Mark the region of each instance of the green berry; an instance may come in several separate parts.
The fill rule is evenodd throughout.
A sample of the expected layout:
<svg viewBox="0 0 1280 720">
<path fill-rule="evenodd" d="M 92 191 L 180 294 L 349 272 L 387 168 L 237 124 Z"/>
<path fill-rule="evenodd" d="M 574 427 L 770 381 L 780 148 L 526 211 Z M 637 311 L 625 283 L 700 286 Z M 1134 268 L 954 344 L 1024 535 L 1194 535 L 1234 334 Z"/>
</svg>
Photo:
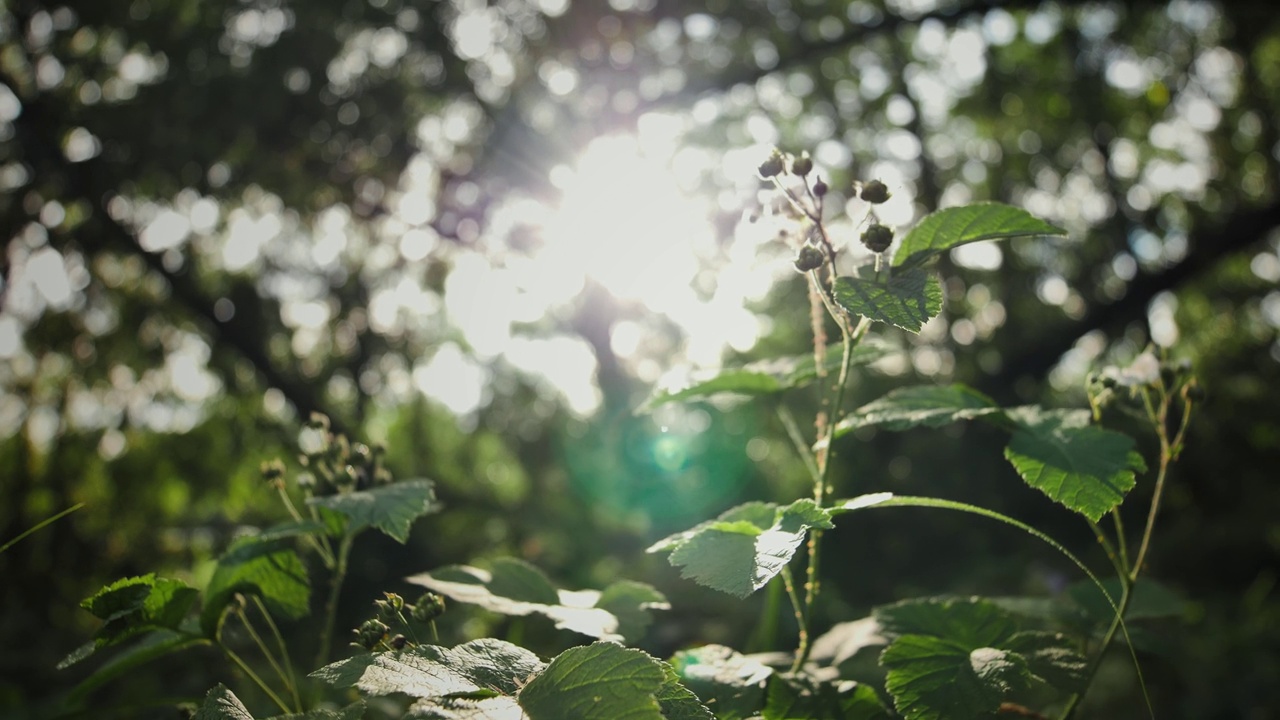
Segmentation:
<svg viewBox="0 0 1280 720">
<path fill-rule="evenodd" d="M 820 268 L 826 260 L 826 256 L 820 248 L 812 245 L 806 245 L 801 248 L 794 262 L 796 269 L 801 272 L 807 272 Z"/>
<path fill-rule="evenodd" d="M 761 178 L 768 179 L 776 176 L 782 173 L 785 169 L 785 162 L 783 156 L 776 150 L 758 167 L 757 172 Z"/>
<path fill-rule="evenodd" d="M 791 167 L 791 172 L 798 177 L 806 177 L 812 170 L 814 165 L 812 159 L 807 155 L 803 155 L 793 160 Z"/>
<path fill-rule="evenodd" d="M 877 180 L 873 180 L 864 184 L 861 189 L 860 198 L 873 204 L 878 204 L 886 202 L 891 196 L 886 185 L 881 181 Z"/>
<path fill-rule="evenodd" d="M 421 622 L 428 622 L 433 620 L 443 614 L 446 608 L 444 598 L 436 593 L 428 592 L 422 595 L 414 604 L 411 614 L 414 620 Z"/>
<path fill-rule="evenodd" d="M 870 250 L 875 253 L 885 252 L 891 244 L 893 240 L 893 232 L 890 228 L 878 223 L 874 223 L 867 228 L 863 233 L 861 237 L 861 242 Z"/>
</svg>

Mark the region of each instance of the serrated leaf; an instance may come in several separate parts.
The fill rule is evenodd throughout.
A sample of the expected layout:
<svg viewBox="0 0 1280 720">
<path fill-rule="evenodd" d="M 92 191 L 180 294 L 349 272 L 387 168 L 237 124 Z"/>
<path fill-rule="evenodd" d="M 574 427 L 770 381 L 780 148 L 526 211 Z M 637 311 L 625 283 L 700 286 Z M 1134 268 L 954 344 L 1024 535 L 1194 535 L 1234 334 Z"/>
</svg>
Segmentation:
<svg viewBox="0 0 1280 720">
<path fill-rule="evenodd" d="M 410 650 L 364 654 L 333 663 L 313 672 L 309 676 L 339 687 L 355 687 L 369 695 L 401 693 L 420 698 L 443 697 L 480 693 L 513 695 L 527 678 L 543 670 L 545 666 L 532 652 L 498 639 L 482 638 L 451 648 L 428 645 L 420 645 Z"/>
<path fill-rule="evenodd" d="M 195 714 L 192 720 L 254 720 L 252 716 L 235 695 L 221 683 L 208 692 L 204 701 Z"/>
<path fill-rule="evenodd" d="M 95 689 L 147 663 L 164 656 L 197 645 L 207 643 L 206 639 L 189 633 L 160 628 L 144 635 L 136 643 L 117 653 L 76 686 L 69 695 L 70 703 L 77 704 Z M 92 651 L 95 645 L 91 642 L 81 648 Z M 60 664 L 60 669 L 73 663 Z M 198 626 L 192 629 L 198 631 Z"/>
<path fill-rule="evenodd" d="M 655 696 L 659 703 L 660 709 L 665 720 L 716 720 L 714 716 L 693 691 L 681 684 L 679 676 L 671 665 L 662 662 L 664 676 L 663 683 Z"/>
<path fill-rule="evenodd" d="M 1042 220 L 1021 209 L 998 203 L 979 203 L 966 206 L 941 210 L 926 216 L 903 238 L 893 262 L 894 268 L 908 268 L 920 265 L 941 252 L 972 242 L 1042 236 L 1066 236 L 1066 231 Z"/>
<path fill-rule="evenodd" d="M 1187 603 L 1179 594 L 1151 579 L 1142 578 L 1133 586 L 1131 599 L 1125 614 L 1126 621 L 1176 617 L 1185 613 Z M 1098 588 L 1090 583 L 1076 583 L 1069 587 L 1066 594 L 1070 602 L 1081 610 L 1094 624 L 1105 625 L 1111 622 L 1116 613 Z M 1114 598 L 1120 598 L 1122 589 L 1118 578 L 1110 578 L 1102 581 L 1108 592 Z"/>
<path fill-rule="evenodd" d="M 1038 680 L 1069 693 L 1080 689 L 1086 662 L 1061 635 L 1043 632 L 1018 632 L 1012 616 L 991 601 L 981 598 L 959 599 L 933 598 L 912 600 L 876 609 L 876 615 L 888 633 L 897 636 L 881 656 L 881 662 L 888 670 L 886 685 L 899 712 L 909 720 L 939 720 L 956 717 L 978 717 L 992 714 L 1009 695 L 1023 692 Z"/>
<path fill-rule="evenodd" d="M 672 551 L 668 562 L 681 569 L 682 576 L 709 587 L 741 597 L 746 596 L 762 587 L 782 570 L 791 559 L 810 528 L 831 528 L 830 512 L 817 506 L 812 500 L 803 499 L 781 508 L 765 503 L 749 503 L 726 512 L 716 520 L 667 538 L 651 547 L 648 552 Z"/>
<path fill-rule="evenodd" d="M 869 686 L 846 680 L 832 681 L 821 681 L 802 675 L 775 675 L 769 683 L 766 704 L 761 714 L 764 720 L 888 720 L 890 716 L 874 690 Z"/>
<path fill-rule="evenodd" d="M 1088 662 L 1075 648 L 1069 638 L 1063 634 L 1037 631 L 1015 633 L 1006 644 L 1008 648 L 1021 654 L 1025 660 L 1028 671 L 1047 684 L 1065 693 L 1081 692 L 1085 688 Z"/>
<path fill-rule="evenodd" d="M 589 646 L 572 648 L 554 658 L 544 671 L 523 687 L 518 696 L 519 703 L 531 720 L 598 720 L 602 718 L 621 720 L 664 720 L 657 697 L 665 682 L 666 675 L 660 662 L 642 651 L 623 647 L 609 642 L 598 642 Z"/>
<path fill-rule="evenodd" d="M 703 704 L 720 720 L 737 720 L 755 715 L 764 706 L 767 681 L 774 672 L 771 668 L 728 647 L 714 644 L 676 653 L 671 660 L 672 668 L 683 684 L 700 698 Z"/>
<path fill-rule="evenodd" d="M 1005 456 L 1028 485 L 1041 491 L 1055 501 L 1095 522 L 1122 502 L 1125 496 L 1135 485 L 1135 472 L 1146 471 L 1146 465 L 1130 437 L 1088 423 L 1089 411 L 1046 411 L 1033 407 L 1009 410 L 1007 414 L 1018 426 L 1005 451 Z"/>
<path fill-rule="evenodd" d="M 838 623 L 814 641 L 810 655 L 815 661 L 824 661 L 830 665 L 838 665 L 853 657 L 864 648 L 885 645 L 888 641 L 881 632 L 880 623 L 873 617 L 867 617 L 860 620 Z"/>
<path fill-rule="evenodd" d="M 429 720 L 527 720 L 527 716 L 514 697 L 499 696 L 479 699 L 460 697 L 432 698 L 417 701 L 409 709 L 406 718 Z"/>
<path fill-rule="evenodd" d="M 60 661 L 57 667 L 62 670 L 86 658 L 96 651 L 155 630 L 177 630 L 198 597 L 198 591 L 178 579 L 156 578 L 153 573 L 143 576 L 124 578 L 103 588 L 82 602 L 81 606 L 105 622 L 95 635 L 93 641 L 78 648 Z"/>
<path fill-rule="evenodd" d="M 1002 412 L 990 398 L 963 384 L 954 384 L 949 386 L 922 385 L 899 388 L 857 409 L 837 425 L 836 432 L 837 437 L 858 428 L 873 426 L 882 426 L 889 430 L 898 431 L 918 426 L 937 427 L 960 420 L 966 420 Z"/>
<path fill-rule="evenodd" d="M 271 611 L 292 619 L 306 615 L 309 609 L 310 586 L 305 567 L 295 551 L 283 540 L 263 540 L 255 537 L 238 541 L 220 558 L 205 593 L 205 604 L 201 614 L 201 628 L 206 637 L 214 638 L 226 606 L 237 592 L 258 595 Z"/>
<path fill-rule="evenodd" d="M 923 635 L 905 635 L 898 638 L 882 653 L 881 662 L 888 670 L 885 686 L 893 698 L 895 706 L 906 720 L 949 720 L 953 718 L 977 718 L 994 714 L 1008 689 L 1002 675 L 994 685 L 979 675 L 970 654 L 977 650 L 951 640 Z"/>
<path fill-rule="evenodd" d="M 374 527 L 402 544 L 407 542 L 411 526 L 414 520 L 438 509 L 432 482 L 424 479 L 399 482 L 371 489 L 309 498 L 306 503 L 338 513 L 348 518 L 349 524 L 348 532 L 354 533 L 366 527 Z"/>
<path fill-rule="evenodd" d="M 321 708 L 314 709 L 304 713 L 298 713 L 273 716 L 266 720 L 359 720 L 364 716 L 365 706 L 364 701 L 358 701 L 338 710 L 332 710 Z"/>
<path fill-rule="evenodd" d="M 459 602 L 477 605 L 492 612 L 515 616 L 540 614 L 553 620 L 556 626 L 596 638 L 637 640 L 648 626 L 650 610 L 670 608 L 664 596 L 651 587 L 640 583 L 619 584 L 605 594 L 592 590 L 576 591 L 558 590 L 536 567 L 515 558 L 502 558 L 493 562 L 492 571 L 468 566 L 451 566 L 405 578 L 409 582 L 421 585 Z"/>
<path fill-rule="evenodd" d="M 617 633 L 627 641 L 634 643 L 642 638 L 653 621 L 651 610 L 669 610 L 670 605 L 665 596 L 650 585 L 633 581 L 619 581 L 606 588 L 594 605 L 614 615 L 618 621 Z"/>
<path fill-rule="evenodd" d="M 834 287 L 834 293 L 837 303 L 853 314 L 862 316 L 874 321 L 890 324 L 917 334 L 927 321 L 939 313 L 942 305 L 942 291 L 937 279 L 928 271 L 919 267 L 912 267 L 895 273 L 886 280 L 870 278 L 838 277 Z"/>
<path fill-rule="evenodd" d="M 914 598 L 875 608 L 873 615 L 884 634 L 892 637 L 911 634 L 947 638 L 973 648 L 998 645 L 1016 632 L 1016 625 L 1012 617 L 994 603 L 984 598 Z"/>
<path fill-rule="evenodd" d="M 743 396 L 750 397 L 771 394 L 804 386 L 812 382 L 818 375 L 813 355 L 809 354 L 754 362 L 740 367 L 726 368 L 680 389 L 656 391 L 636 412 L 645 413 L 668 403 L 704 400 L 721 395 Z M 870 364 L 896 351 L 884 342 L 873 339 L 866 339 L 855 347 L 850 358 L 850 366 L 858 366 Z M 828 374 L 838 372 L 843 356 L 842 346 L 831 346 L 824 360 L 824 371 Z"/>
</svg>

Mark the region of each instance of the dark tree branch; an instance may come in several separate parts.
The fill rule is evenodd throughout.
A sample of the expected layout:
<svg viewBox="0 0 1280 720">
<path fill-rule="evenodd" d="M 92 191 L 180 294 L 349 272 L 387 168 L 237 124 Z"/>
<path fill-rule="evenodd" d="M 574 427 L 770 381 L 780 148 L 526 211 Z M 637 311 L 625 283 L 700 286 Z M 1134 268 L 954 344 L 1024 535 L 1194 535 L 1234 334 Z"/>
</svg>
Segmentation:
<svg viewBox="0 0 1280 720">
<path fill-rule="evenodd" d="M 303 418 L 314 412 L 328 415 L 336 431 L 345 432 L 345 423 L 329 409 L 311 384 L 286 374 L 272 360 L 265 348 L 266 343 L 245 312 L 239 312 L 227 319 L 220 319 L 214 309 L 214 301 L 203 293 L 187 264 L 177 270 L 166 267 L 162 255 L 147 251 L 141 246 L 135 233 L 113 218 L 107 210 L 107 204 L 119 191 L 103 161 L 96 158 L 72 164 L 59 152 L 56 134 L 59 127 L 57 114 L 49 109 L 42 97 L 23 96 L 22 85 L 6 74 L 0 74 L 0 81 L 7 85 L 22 102 L 22 113 L 15 122 L 15 130 L 23 152 L 37 174 L 49 174 L 59 179 L 69 197 L 86 200 L 93 209 L 96 222 L 103 234 L 104 245 L 141 258 L 148 268 L 166 281 L 174 298 L 194 316 L 208 333 L 211 342 L 232 347 L 254 367 L 266 385 L 280 390 Z M 91 254 L 95 248 L 85 248 Z"/>
<path fill-rule="evenodd" d="M 1217 262 L 1264 240 L 1280 226 L 1280 201 L 1267 206 L 1238 211 L 1216 228 L 1194 231 L 1188 241 L 1193 250 L 1181 261 L 1159 272 L 1140 275 L 1130 283 L 1124 297 L 1112 303 L 1094 306 L 1081 318 L 1056 327 L 1026 344 L 1030 349 L 1006 362 L 1002 371 L 979 384 L 980 389 L 993 396 L 1008 398 L 1017 380 L 1023 377 L 1042 377 L 1086 334 L 1095 330 L 1116 332 L 1128 324 L 1144 317 L 1149 303 L 1159 293 L 1175 289 L 1212 268 Z"/>
</svg>

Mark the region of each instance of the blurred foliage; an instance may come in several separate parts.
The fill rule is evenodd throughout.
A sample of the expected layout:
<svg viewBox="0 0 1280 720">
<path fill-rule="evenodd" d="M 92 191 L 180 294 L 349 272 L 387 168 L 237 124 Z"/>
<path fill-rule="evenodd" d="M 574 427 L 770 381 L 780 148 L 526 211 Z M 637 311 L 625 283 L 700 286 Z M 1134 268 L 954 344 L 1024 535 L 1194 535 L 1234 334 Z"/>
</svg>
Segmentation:
<svg viewBox="0 0 1280 720">
<path fill-rule="evenodd" d="M 536 318 L 502 324 L 506 336 L 589 348 L 599 403 L 576 409 L 548 378 L 475 341 L 463 304 L 518 302 L 464 269 L 515 267 L 533 257 L 541 239 L 511 203 L 557 201 L 556 171 L 599 134 L 640 132 L 672 119 L 689 154 L 682 193 L 709 198 L 718 235 L 695 284 L 708 297 L 758 201 L 753 169 L 773 145 L 811 152 L 839 210 L 856 180 L 884 179 L 900 226 L 930 210 L 977 200 L 1008 201 L 1067 229 L 1070 236 L 943 258 L 945 312 L 916 338 L 886 333 L 908 359 L 855 378 L 851 408 L 910 380 L 970 383 L 1003 404 L 1083 405 L 1082 378 L 1093 365 L 1132 358 L 1152 339 L 1191 359 L 1210 395 L 1174 476 L 1150 568 L 1192 602 L 1162 654 L 1143 657 L 1159 718 L 1272 717 L 1280 702 L 1277 488 L 1280 389 L 1280 173 L 1280 17 L 1266 0 L 1141 2 L 826 0 L 309 0 L 8 0 L 0 4 L 0 274 L 0 542 L 77 501 L 87 507 L 0 554 L 0 715 L 36 718 L 52 712 L 78 675 L 53 666 L 94 629 L 77 602 L 111 580 L 151 571 L 201 584 L 238 530 L 284 517 L 257 467 L 290 448 L 300 419 L 320 410 L 356 437 L 384 444 L 396 476 L 433 478 L 446 511 L 420 523 L 405 547 L 377 538 L 358 545 L 342 607 L 351 627 L 372 600 L 413 572 L 511 554 L 535 563 L 563 587 L 603 587 L 623 577 L 655 583 L 672 601 L 644 644 L 659 655 L 696 643 L 740 640 L 741 627 L 758 626 L 750 651 L 786 646 L 790 619 L 763 612 L 769 593 L 740 603 L 683 582 L 644 547 L 744 499 L 791 499 L 806 477 L 768 403 L 631 415 L 657 374 L 691 356 L 700 339 L 676 320 L 594 284 Z M 835 624 L 910 593 L 1058 593 L 1075 577 L 1052 558 L 975 521 L 899 510 L 833 530 L 821 624 Z M 1025 519 L 1101 560 L 1086 528 L 1016 481 L 999 455 L 1000 432 L 975 424 L 897 433 L 856 430 L 840 456 L 840 495 L 884 489 L 962 499 Z M 771 319 L 752 348 L 725 353 L 732 362 L 806 353 L 810 323 L 802 284 L 786 279 L 749 310 Z M 230 671 L 196 657 L 102 692 L 102 707 L 199 698 Z M 1137 686 L 1118 663 L 1089 698 L 1088 717 L 1132 717 Z M 441 621 L 447 637 L 466 640 L 499 620 L 475 615 Z M 451 408 L 433 390 L 445 383 L 479 387 L 470 408 Z M 532 621 L 514 628 L 549 651 L 573 640 Z M 635 351 L 619 351 L 622 326 L 647 333 Z M 1131 510 L 1151 489 L 1140 481 Z"/>
</svg>

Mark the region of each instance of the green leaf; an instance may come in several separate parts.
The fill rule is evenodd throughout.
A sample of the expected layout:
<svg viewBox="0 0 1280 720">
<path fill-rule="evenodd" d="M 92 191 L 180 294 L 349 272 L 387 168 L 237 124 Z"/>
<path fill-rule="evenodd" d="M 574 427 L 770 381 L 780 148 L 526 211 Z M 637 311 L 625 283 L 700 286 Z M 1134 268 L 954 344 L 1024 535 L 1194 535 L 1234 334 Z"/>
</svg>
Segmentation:
<svg viewBox="0 0 1280 720">
<path fill-rule="evenodd" d="M 879 622 L 873 617 L 867 617 L 860 620 L 838 623 L 814 641 L 810 657 L 816 661 L 823 661 L 829 665 L 836 666 L 852 658 L 865 648 L 885 645 L 887 640 L 882 633 Z"/>
<path fill-rule="evenodd" d="M 650 623 L 649 611 L 669 608 L 666 598 L 652 587 L 639 583 L 624 583 L 613 586 L 602 593 L 590 590 L 580 591 L 558 590 L 536 567 L 515 558 L 501 558 L 493 562 L 492 570 L 463 566 L 451 566 L 405 578 L 409 582 L 421 585 L 459 602 L 477 605 L 492 612 L 515 616 L 541 614 L 553 620 L 556 626 L 600 639 L 638 640 Z"/>
<path fill-rule="evenodd" d="M 804 675 L 775 675 L 769 682 L 766 704 L 761 714 L 765 720 L 889 720 L 890 716 L 877 694 L 870 686 L 847 680 L 831 681 L 820 681 Z"/>
<path fill-rule="evenodd" d="M 313 672 L 310 676 L 340 688 L 355 687 L 367 694 L 378 695 L 401 693 L 420 698 L 472 695 L 514 695 L 525 680 L 545 667 L 535 654 L 516 645 L 492 638 L 482 638 L 451 648 L 428 645 L 420 645 L 410 650 L 364 654 L 333 663 Z"/>
<path fill-rule="evenodd" d="M 626 580 L 613 583 L 602 592 L 595 606 L 608 612 L 616 617 L 618 621 L 617 634 L 628 642 L 634 643 L 643 638 L 653 619 L 651 610 L 670 610 L 670 605 L 663 594 L 648 584 Z"/>
<path fill-rule="evenodd" d="M 898 709 L 908 720 L 984 716 L 995 712 L 1001 701 L 1041 681 L 1067 693 L 1082 689 L 1086 662 L 1062 635 L 1044 632 L 1018 632 L 1012 615 L 987 599 L 926 598 L 910 600 L 876 609 L 875 614 L 886 633 L 896 637 L 881 656 L 881 663 L 889 670 L 886 683 Z"/>
<path fill-rule="evenodd" d="M 609 642 L 598 642 L 588 646 L 571 648 L 552 660 L 545 670 L 526 685 L 518 694 L 519 703 L 531 720 L 664 720 L 657 696 L 662 690 L 667 678 L 663 664 L 642 651 L 623 647 Z"/>
<path fill-rule="evenodd" d="M 938 314 L 942 306 L 942 290 L 936 278 L 926 269 L 914 267 L 894 273 L 886 280 L 867 278 L 838 277 L 834 289 L 836 302 L 852 313 L 879 322 L 887 323 L 918 334 L 926 321 Z"/>
<path fill-rule="evenodd" d="M 791 559 L 810 528 L 831 528 L 830 512 L 817 506 L 812 500 L 803 499 L 781 508 L 765 503 L 748 503 L 728 511 L 715 520 L 669 537 L 649 548 L 649 552 L 670 551 L 669 563 L 681 568 L 682 576 L 709 587 L 741 597 L 746 596 L 762 587 L 782 570 Z"/>
<path fill-rule="evenodd" d="M 1005 456 L 1027 484 L 1043 492 L 1055 501 L 1095 522 L 1122 502 L 1127 492 L 1135 486 L 1135 472 L 1146 471 L 1145 463 L 1128 436 L 1089 424 L 1089 411 L 1047 411 L 1031 407 L 1011 409 L 1007 414 L 1018 426 L 1005 451 Z"/>
<path fill-rule="evenodd" d="M 893 637 L 905 635 L 925 635 L 949 639 L 973 648 L 999 644 L 1016 632 L 1016 625 L 1011 616 L 989 600 L 976 598 L 965 599 L 959 598 L 938 597 L 934 598 L 915 598 L 876 608 L 873 614 L 884 634 Z"/>
<path fill-rule="evenodd" d="M 671 665 L 662 662 L 664 677 L 663 683 L 656 695 L 663 717 L 667 720 L 715 720 L 714 716 L 708 708 L 704 706 L 695 693 L 681 683 L 678 675 Z"/>
<path fill-rule="evenodd" d="M 818 374 L 812 353 L 805 355 L 760 361 L 740 367 L 722 369 L 715 374 L 681 389 L 656 391 L 636 412 L 642 414 L 669 403 L 705 400 L 718 395 L 751 396 L 767 395 L 804 386 L 812 382 Z M 874 339 L 865 339 L 854 348 L 850 361 L 851 367 L 870 364 L 896 351 L 885 342 Z M 831 346 L 824 360 L 824 371 L 829 374 L 838 371 L 843 357 L 843 347 Z"/>
<path fill-rule="evenodd" d="M 1042 236 L 1065 236 L 1067 231 L 1043 221 L 1021 209 L 997 203 L 981 203 L 937 211 L 925 217 L 903 239 L 893 261 L 894 268 L 909 268 L 918 266 L 939 253 L 964 244 L 980 241 Z"/>
<path fill-rule="evenodd" d="M 1016 679 L 1015 667 L 1008 662 L 1007 653 L 991 648 L 970 648 L 960 643 L 942 638 L 922 635 L 905 635 L 895 640 L 882 654 L 881 663 L 887 668 L 886 687 L 894 700 L 895 708 L 908 720 L 949 720 L 953 718 L 975 718 L 993 715 L 1010 689 L 1009 679 Z"/>
<path fill-rule="evenodd" d="M 95 635 L 92 642 L 82 646 L 59 662 L 58 668 L 63 669 L 83 660 L 97 650 L 114 645 L 141 634 L 156 630 L 177 630 L 198 597 L 198 591 L 175 579 L 156 578 L 154 573 L 142 576 L 124 578 L 103 588 L 82 602 L 80 606 L 106 622 Z"/>
<path fill-rule="evenodd" d="M 354 533 L 364 528 L 372 526 L 402 544 L 407 542 L 411 526 L 414 520 L 438 509 L 432 482 L 424 479 L 399 482 L 371 489 L 309 498 L 306 503 L 336 512 L 347 517 L 350 524 L 348 532 Z"/>
<path fill-rule="evenodd" d="M 937 427 L 960 420 L 966 420 L 1002 412 L 990 398 L 963 384 L 955 384 L 948 386 L 921 385 L 899 388 L 857 409 L 837 425 L 836 432 L 837 437 L 860 427 L 882 426 L 889 430 L 897 431 L 919 426 Z"/>
<path fill-rule="evenodd" d="M 208 643 L 206 639 L 190 633 L 164 629 L 159 629 L 142 636 L 139 641 L 115 655 L 76 686 L 69 695 L 69 701 L 73 704 L 78 704 L 92 692 L 103 685 L 149 662 L 169 654 L 181 651 L 193 646 Z M 81 647 L 94 650 L 94 644 L 90 643 Z M 198 626 L 191 630 L 198 632 Z M 67 666 L 60 663 L 59 668 Z"/>
<path fill-rule="evenodd" d="M 1183 615 L 1187 608 L 1187 602 L 1176 592 L 1148 578 L 1142 578 L 1134 585 L 1129 605 L 1124 617 L 1129 621 L 1175 617 Z M 1114 614 L 1101 591 L 1091 584 L 1077 583 L 1067 589 L 1067 598 L 1083 612 L 1093 624 L 1106 625 L 1112 621 Z M 1118 577 L 1102 581 L 1108 592 L 1115 598 L 1121 595 L 1121 585 Z"/>
<path fill-rule="evenodd" d="M 254 720 L 252 716 L 235 695 L 220 683 L 207 693 L 205 700 L 195 714 L 192 720 Z"/>
<path fill-rule="evenodd" d="M 1015 634 L 1005 645 L 1025 658 L 1027 669 L 1040 680 L 1065 693 L 1082 692 L 1085 688 L 1087 676 L 1087 660 L 1077 651 L 1069 638 L 1061 633 L 1028 631 Z"/>
<path fill-rule="evenodd" d="M 309 609 L 310 586 L 305 567 L 294 550 L 283 539 L 263 541 L 255 536 L 237 542 L 220 558 L 205 593 L 205 604 L 201 614 L 201 628 L 206 637 L 215 638 L 225 609 L 236 593 L 257 594 L 271 611 L 292 619 L 306 615 Z"/>
<path fill-rule="evenodd" d="M 424 699 L 418 701 L 411 706 L 405 718 L 420 718 L 426 720 L 527 720 L 527 716 L 514 697 L 498 696 L 485 698 L 452 697 Z"/>
<path fill-rule="evenodd" d="M 738 720 L 756 715 L 764 705 L 766 685 L 773 672 L 771 668 L 728 647 L 713 644 L 677 653 L 671 660 L 672 667 L 682 683 L 700 698 L 719 720 Z"/>
<path fill-rule="evenodd" d="M 338 710 L 331 710 L 320 708 L 314 709 L 304 713 L 273 716 L 266 720 L 359 720 L 364 716 L 365 706 L 364 701 L 358 701 Z"/>
</svg>

